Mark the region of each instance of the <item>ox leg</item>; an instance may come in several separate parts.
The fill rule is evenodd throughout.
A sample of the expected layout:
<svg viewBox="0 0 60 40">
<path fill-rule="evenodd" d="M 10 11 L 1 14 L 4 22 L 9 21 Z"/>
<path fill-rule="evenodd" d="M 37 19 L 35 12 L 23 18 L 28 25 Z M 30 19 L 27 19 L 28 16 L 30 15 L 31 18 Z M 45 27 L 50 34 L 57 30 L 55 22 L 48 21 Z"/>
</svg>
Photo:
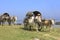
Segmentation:
<svg viewBox="0 0 60 40">
<path fill-rule="evenodd" d="M 29 30 L 32 30 L 31 27 L 32 26 L 29 26 Z"/>
<path fill-rule="evenodd" d="M 4 21 L 1 22 L 3 27 L 4 24 Z"/>
<path fill-rule="evenodd" d="M 0 20 L 0 24 L 1 26 L 1 22 Z"/>
<path fill-rule="evenodd" d="M 38 30 L 41 31 L 42 29 L 42 23 L 40 23 L 42 22 L 38 23 Z"/>
<path fill-rule="evenodd" d="M 11 21 L 9 19 L 8 21 L 9 27 L 11 25 Z"/>
<path fill-rule="evenodd" d="M 26 30 L 30 29 L 28 28 L 29 24 L 25 23 L 24 24 L 24 29 Z"/>
<path fill-rule="evenodd" d="M 33 30 L 34 30 L 33 26 L 34 28 L 34 24 L 32 23 L 30 23 L 28 27 L 28 29 L 32 31 Z"/>
<path fill-rule="evenodd" d="M 45 31 L 49 31 L 50 33 L 51 27 L 52 26 L 48 25 L 46 27 L 47 30 Z"/>
<path fill-rule="evenodd" d="M 36 29 L 37 33 L 39 31 L 37 26 Z"/>
<path fill-rule="evenodd" d="M 27 30 L 27 24 L 24 24 L 24 29 Z"/>
<path fill-rule="evenodd" d="M 51 30 L 51 24 L 49 27 L 49 33 Z"/>
<path fill-rule="evenodd" d="M 7 22 L 9 23 L 10 26 L 11 24 L 11 22 Z"/>
<path fill-rule="evenodd" d="M 38 31 L 38 24 L 36 23 L 35 24 L 37 33 Z"/>
<path fill-rule="evenodd" d="M 31 30 L 31 26 L 32 25 L 28 24 L 27 29 L 30 30 Z"/>
</svg>

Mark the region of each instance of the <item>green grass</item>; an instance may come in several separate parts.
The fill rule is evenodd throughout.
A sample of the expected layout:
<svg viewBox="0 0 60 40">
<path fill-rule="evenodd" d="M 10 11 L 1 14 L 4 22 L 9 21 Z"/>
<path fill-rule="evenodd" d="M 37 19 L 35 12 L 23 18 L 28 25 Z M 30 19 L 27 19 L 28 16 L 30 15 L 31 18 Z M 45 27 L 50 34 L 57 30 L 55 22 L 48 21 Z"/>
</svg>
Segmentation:
<svg viewBox="0 0 60 40">
<path fill-rule="evenodd" d="M 0 40 L 32 40 L 34 38 L 38 38 L 42 40 L 58 40 L 60 37 L 60 28 L 55 28 L 52 30 L 50 31 L 52 32 L 42 32 L 30 31 L 24 30 L 22 25 L 12 25 L 10 26 L 6 25 L 4 26 L 0 26 Z"/>
</svg>

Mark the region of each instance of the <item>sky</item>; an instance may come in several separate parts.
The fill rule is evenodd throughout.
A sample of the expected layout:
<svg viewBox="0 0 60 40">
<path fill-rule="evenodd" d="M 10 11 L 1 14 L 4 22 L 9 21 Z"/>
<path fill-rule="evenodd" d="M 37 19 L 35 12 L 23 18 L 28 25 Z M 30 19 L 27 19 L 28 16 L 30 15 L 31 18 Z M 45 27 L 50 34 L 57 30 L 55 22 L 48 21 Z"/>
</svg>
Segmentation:
<svg viewBox="0 0 60 40">
<path fill-rule="evenodd" d="M 59 19 L 60 21 L 60 0 L 0 0 L 0 15 L 1 15 L 6 12 L 10 14 L 10 16 L 17 16 L 19 20 L 23 20 L 25 16 L 28 11 L 37 11 L 41 12 L 43 18 L 50 18 Z"/>
</svg>

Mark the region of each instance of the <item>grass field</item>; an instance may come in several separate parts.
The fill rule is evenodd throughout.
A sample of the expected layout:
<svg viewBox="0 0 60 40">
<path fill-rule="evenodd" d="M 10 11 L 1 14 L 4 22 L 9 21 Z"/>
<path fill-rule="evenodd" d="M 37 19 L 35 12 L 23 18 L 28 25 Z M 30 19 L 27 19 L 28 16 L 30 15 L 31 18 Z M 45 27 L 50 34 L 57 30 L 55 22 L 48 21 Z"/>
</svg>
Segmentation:
<svg viewBox="0 0 60 40">
<path fill-rule="evenodd" d="M 42 32 L 30 31 L 24 30 L 22 25 L 12 25 L 10 26 L 6 25 L 4 26 L 0 26 L 0 40 L 33 40 L 31 39 L 37 38 L 41 40 L 60 40 L 60 28 L 54 28 L 50 31 L 52 32 Z"/>
</svg>

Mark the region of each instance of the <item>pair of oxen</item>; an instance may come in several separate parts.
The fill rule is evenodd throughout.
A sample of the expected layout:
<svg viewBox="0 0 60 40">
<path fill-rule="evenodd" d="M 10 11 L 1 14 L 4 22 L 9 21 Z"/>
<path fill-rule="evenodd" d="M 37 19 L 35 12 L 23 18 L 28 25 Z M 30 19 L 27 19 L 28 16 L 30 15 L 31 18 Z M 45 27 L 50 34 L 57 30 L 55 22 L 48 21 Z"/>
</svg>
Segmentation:
<svg viewBox="0 0 60 40">
<path fill-rule="evenodd" d="M 41 31 L 43 29 L 41 28 L 47 27 L 45 28 L 51 28 L 51 24 L 52 26 L 55 22 L 55 20 L 53 19 L 48 20 L 46 19 L 42 19 L 42 14 L 38 11 L 32 11 L 34 12 L 29 12 L 27 13 L 25 18 L 24 21 L 24 29 L 31 30 L 36 29 L 36 31 Z M 51 29 L 49 29 L 49 30 L 50 30 Z"/>
<path fill-rule="evenodd" d="M 10 25 L 13 23 L 14 25 L 17 18 L 15 16 L 11 16 L 7 13 L 2 14 L 4 15 L 0 15 L 0 25 L 4 25 L 5 21 L 6 22 Z"/>
</svg>

